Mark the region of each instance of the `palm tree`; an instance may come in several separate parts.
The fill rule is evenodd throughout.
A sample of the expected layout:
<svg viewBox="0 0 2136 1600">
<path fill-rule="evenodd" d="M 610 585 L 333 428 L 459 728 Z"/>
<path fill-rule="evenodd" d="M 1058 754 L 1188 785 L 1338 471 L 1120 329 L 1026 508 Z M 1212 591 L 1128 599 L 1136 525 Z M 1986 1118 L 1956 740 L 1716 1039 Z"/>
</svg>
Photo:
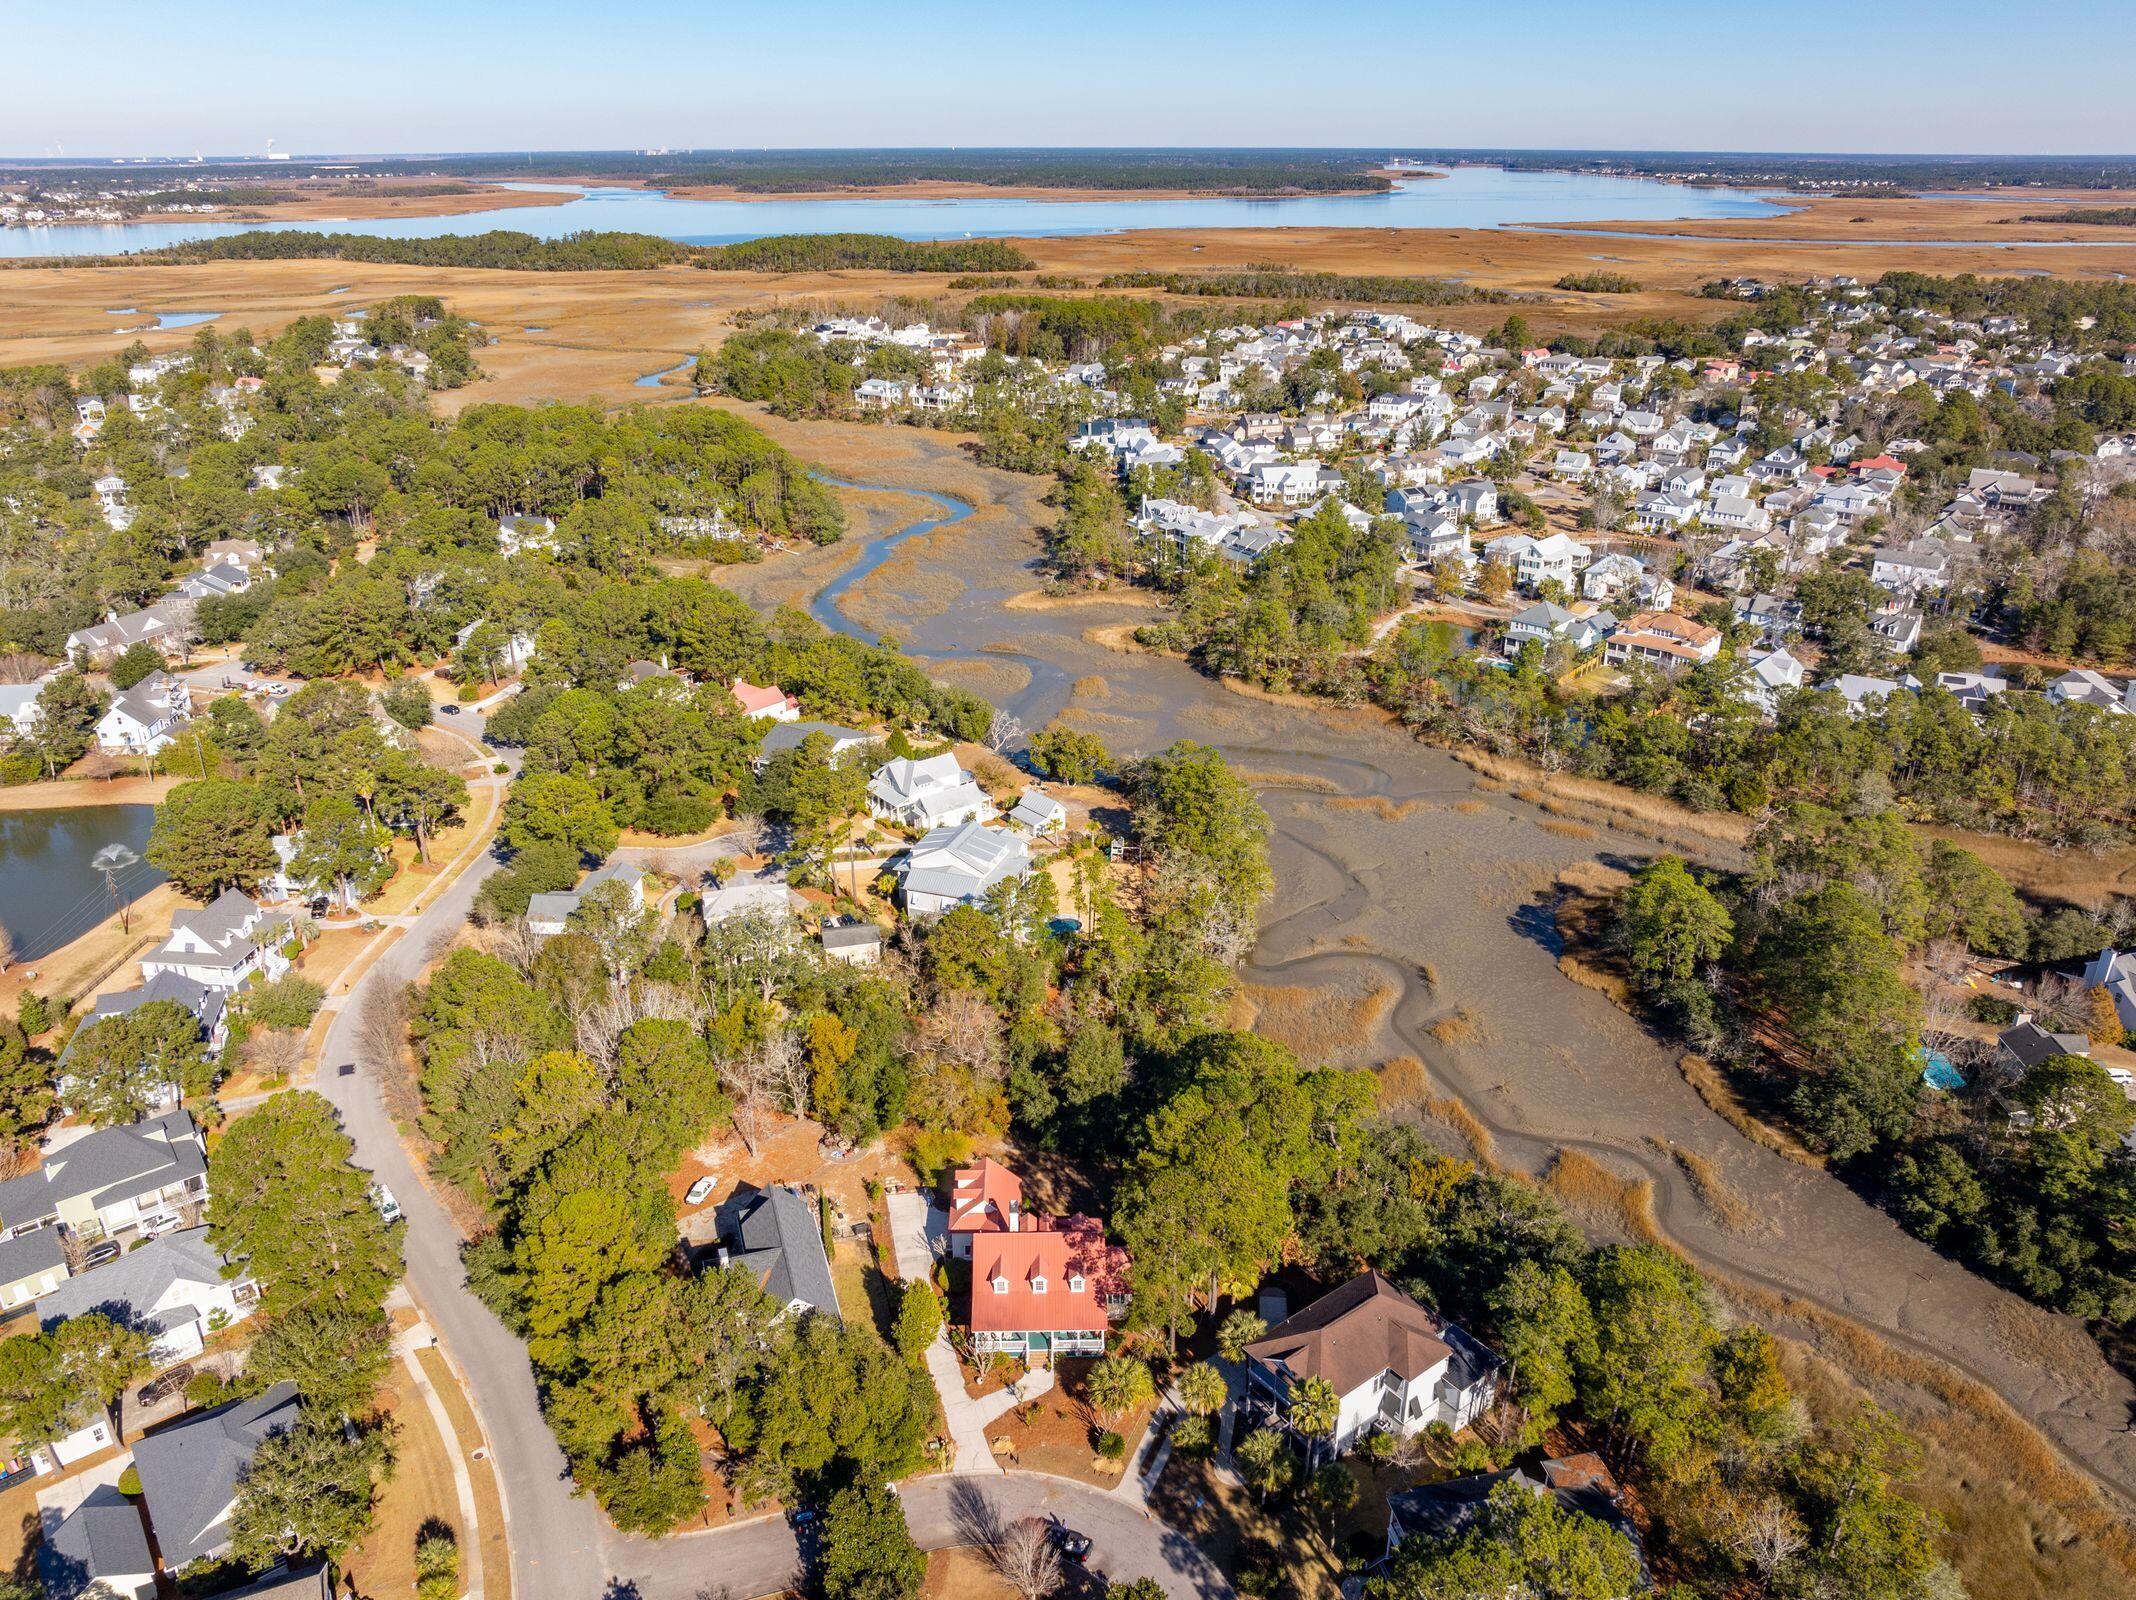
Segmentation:
<svg viewBox="0 0 2136 1600">
<path fill-rule="evenodd" d="M 1225 1360 L 1236 1363 L 1243 1360 L 1245 1346 L 1259 1339 L 1267 1330 L 1267 1322 L 1255 1313 L 1242 1309 L 1237 1309 L 1227 1315 L 1218 1329 L 1217 1338 L 1219 1352 Z"/>
<path fill-rule="evenodd" d="M 1228 1386 L 1221 1372 L 1210 1363 L 1200 1362 L 1187 1368 L 1178 1379 L 1180 1401 L 1185 1410 L 1197 1416 L 1211 1416 L 1222 1408 L 1228 1397 Z"/>
<path fill-rule="evenodd" d="M 1339 1421 L 1341 1398 L 1326 1378 L 1315 1375 L 1300 1380 L 1291 1387 L 1286 1417 L 1291 1428 L 1303 1437 L 1316 1442 L 1333 1436 Z"/>
<path fill-rule="evenodd" d="M 1133 1410 L 1154 1399 L 1154 1383 L 1146 1363 L 1131 1357 L 1115 1355 L 1102 1358 L 1092 1366 L 1085 1381 L 1086 1396 L 1093 1410 L 1108 1427 Z"/>
</svg>

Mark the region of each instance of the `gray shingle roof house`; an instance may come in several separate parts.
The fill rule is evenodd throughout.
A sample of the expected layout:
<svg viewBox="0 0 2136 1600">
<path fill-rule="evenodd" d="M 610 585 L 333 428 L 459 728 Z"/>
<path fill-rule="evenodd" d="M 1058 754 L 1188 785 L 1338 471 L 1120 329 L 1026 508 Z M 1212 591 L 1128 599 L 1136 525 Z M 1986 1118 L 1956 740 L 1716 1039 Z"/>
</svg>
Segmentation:
<svg viewBox="0 0 2136 1600">
<path fill-rule="evenodd" d="M 2081 1033 L 2049 1031 L 2028 1017 L 1999 1035 L 1998 1043 L 2006 1061 L 2020 1070 L 2029 1070 L 2058 1055 L 2090 1056 L 2092 1047 L 2088 1036 Z"/>
<path fill-rule="evenodd" d="M 17 1237 L 0 1239 L 0 1310 L 10 1310 L 55 1288 L 69 1277 L 61 1233 L 57 1228 L 40 1228 Z"/>
<path fill-rule="evenodd" d="M 586 897 L 599 888 L 611 883 L 622 886 L 634 909 L 643 909 L 642 871 L 632 864 L 617 858 L 594 870 L 572 889 L 536 894 L 530 898 L 525 920 L 532 931 L 543 936 L 553 936 L 566 930 L 570 916 L 578 911 Z"/>
<path fill-rule="evenodd" d="M 209 1245 L 205 1226 L 164 1235 L 91 1272 L 67 1280 L 37 1305 L 40 1324 L 47 1332 L 72 1317 L 98 1311 L 119 1322 L 152 1333 L 160 1359 L 176 1359 L 200 1350 L 216 1312 L 232 1322 L 248 1314 L 253 1298 L 251 1280 L 238 1273 L 225 1277 L 224 1258 Z"/>
<path fill-rule="evenodd" d="M 871 736 L 853 728 L 821 721 L 796 721 L 773 726 L 766 734 L 754 761 L 760 766 L 785 750 L 798 748 L 810 734 L 823 733 L 830 741 L 830 753 L 833 757 L 870 742 Z"/>
<path fill-rule="evenodd" d="M 50 1600 L 103 1600 L 107 1597 L 140 1600 L 155 1593 L 154 1567 L 139 1509 L 113 1486 L 103 1484 L 91 1490 L 76 1509 L 62 1519 L 48 1511 L 37 1558 L 38 1575 Z"/>
<path fill-rule="evenodd" d="M 132 1125 L 96 1131 L 47 1154 L 41 1167 L 0 1184 L 0 1226 L 12 1232 L 58 1223 L 90 1237 L 122 1231 L 181 1206 L 204 1202 L 207 1196 L 207 1167 L 200 1135 L 189 1114 L 180 1108 Z"/>
<path fill-rule="evenodd" d="M 240 1480 L 262 1441 L 295 1425 L 299 1411 L 295 1384 L 285 1381 L 250 1399 L 233 1402 L 142 1438 L 135 1447 L 134 1460 L 150 1520 L 166 1567 L 174 1570 L 199 1559 L 213 1557 L 226 1548 Z"/>
<path fill-rule="evenodd" d="M 215 1600 L 333 1600 L 330 1575 L 326 1566 L 322 1563 L 295 1569 L 279 1568 L 240 1589 L 221 1592 Z"/>
<path fill-rule="evenodd" d="M 840 1312 L 823 1242 L 821 1223 L 816 1209 L 795 1189 L 782 1185 L 760 1190 L 742 1189 L 720 1209 L 720 1236 L 732 1242 L 720 1252 L 720 1265 L 740 1265 L 751 1271 L 770 1297 L 794 1315 L 812 1309 L 838 1318 Z"/>
</svg>

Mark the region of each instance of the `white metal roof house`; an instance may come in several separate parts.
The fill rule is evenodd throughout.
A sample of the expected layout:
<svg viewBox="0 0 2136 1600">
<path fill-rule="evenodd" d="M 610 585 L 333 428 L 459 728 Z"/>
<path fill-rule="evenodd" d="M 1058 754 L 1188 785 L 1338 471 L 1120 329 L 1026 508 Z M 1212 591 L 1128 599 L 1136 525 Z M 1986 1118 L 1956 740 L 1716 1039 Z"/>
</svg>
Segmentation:
<svg viewBox="0 0 2136 1600">
<path fill-rule="evenodd" d="M 869 810 L 877 818 L 927 830 L 970 821 L 989 821 L 997 812 L 984 792 L 951 752 L 920 759 L 892 758 L 871 777 L 867 791 Z"/>
<path fill-rule="evenodd" d="M 917 916 L 937 915 L 960 906 L 980 904 L 994 884 L 1026 875 L 1032 864 L 1023 842 L 1010 833 L 971 821 L 933 829 L 913 846 L 901 868 L 903 904 L 908 913 Z"/>
<path fill-rule="evenodd" d="M 1006 821 L 1013 827 L 1036 836 L 1058 833 L 1066 827 L 1068 812 L 1060 801 L 1036 788 L 1025 790 L 1009 813 Z"/>
</svg>

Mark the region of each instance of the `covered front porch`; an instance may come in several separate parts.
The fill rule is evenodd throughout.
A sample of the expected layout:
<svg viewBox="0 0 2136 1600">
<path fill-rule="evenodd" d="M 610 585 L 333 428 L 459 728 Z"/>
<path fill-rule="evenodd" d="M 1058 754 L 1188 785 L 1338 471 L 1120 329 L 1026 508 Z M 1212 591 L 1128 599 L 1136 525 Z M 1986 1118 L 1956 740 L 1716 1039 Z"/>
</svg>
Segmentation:
<svg viewBox="0 0 2136 1600">
<path fill-rule="evenodd" d="M 1049 1364 L 1053 1358 L 1064 1356 L 1102 1356 L 1105 1352 L 1105 1334 L 1100 1331 L 1078 1330 L 1052 1331 L 1024 1330 L 998 1330 L 973 1333 L 972 1351 L 977 1358 L 1004 1355 L 1017 1356 L 1033 1366 Z"/>
</svg>

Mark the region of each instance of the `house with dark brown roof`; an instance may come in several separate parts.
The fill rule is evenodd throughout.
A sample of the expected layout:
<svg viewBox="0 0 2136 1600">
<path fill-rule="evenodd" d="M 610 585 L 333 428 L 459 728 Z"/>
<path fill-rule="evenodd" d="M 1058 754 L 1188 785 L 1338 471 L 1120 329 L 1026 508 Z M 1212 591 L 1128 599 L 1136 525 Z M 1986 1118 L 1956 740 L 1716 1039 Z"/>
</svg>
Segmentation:
<svg viewBox="0 0 2136 1600">
<path fill-rule="evenodd" d="M 1446 1543 L 1460 1538 L 1486 1515 L 1494 1493 L 1504 1486 L 1554 1498 L 1562 1509 L 1600 1522 L 1626 1541 L 1639 1565 L 1638 1593 L 1651 1589 L 1639 1531 L 1622 1510 L 1615 1481 L 1598 1455 L 1582 1453 L 1496 1472 L 1419 1485 L 1388 1497 L 1388 1555 L 1406 1537 Z"/>
<path fill-rule="evenodd" d="M 1247 1415 L 1283 1423 L 1293 1386 L 1313 1377 L 1327 1381 L 1341 1401 L 1331 1445 L 1337 1453 L 1347 1451 L 1373 1430 L 1410 1436 L 1438 1422 L 1456 1430 L 1475 1420 L 1495 1399 L 1501 1360 L 1485 1346 L 1398 1289 L 1376 1271 L 1368 1271 L 1324 1296 L 1246 1347 Z"/>
</svg>

